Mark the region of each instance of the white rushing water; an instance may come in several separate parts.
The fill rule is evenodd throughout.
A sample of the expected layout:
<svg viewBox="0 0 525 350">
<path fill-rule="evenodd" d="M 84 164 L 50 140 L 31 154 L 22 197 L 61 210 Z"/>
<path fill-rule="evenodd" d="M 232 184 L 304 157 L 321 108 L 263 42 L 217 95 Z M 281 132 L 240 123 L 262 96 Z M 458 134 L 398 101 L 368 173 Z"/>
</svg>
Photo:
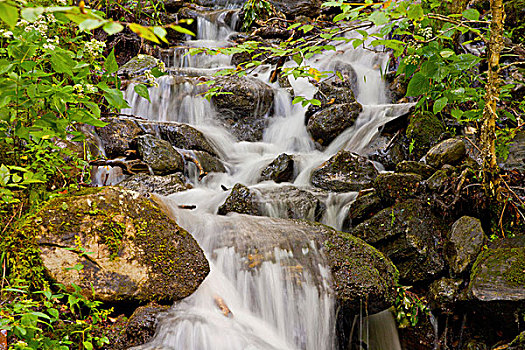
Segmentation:
<svg viewBox="0 0 525 350">
<path fill-rule="evenodd" d="M 292 105 L 289 93 L 274 83 L 275 95 L 273 114 L 261 142 L 239 142 L 217 121 L 215 108 L 201 96 L 202 89 L 179 75 L 159 78 L 159 88 L 150 88 L 151 103 L 135 94 L 131 85 L 124 95 L 132 107 L 121 112 L 155 120 L 188 123 L 204 133 L 226 164 L 229 172 L 222 174 L 210 174 L 201 181 L 195 180 L 193 189 L 172 195 L 164 199 L 180 225 L 192 233 L 204 250 L 211 265 L 211 272 L 196 293 L 176 304 L 160 321 L 160 325 L 153 341 L 135 349 L 148 350 L 160 349 L 187 350 L 246 350 L 251 349 L 330 350 L 336 348 L 334 300 L 330 286 L 330 276 L 324 260 L 313 244 L 295 250 L 292 244 L 269 249 L 257 246 L 257 232 L 266 232 L 273 221 L 261 221 L 242 215 L 217 216 L 217 209 L 230 193 L 222 190 L 221 185 L 230 188 L 239 183 L 249 186 L 257 193 L 273 190 L 279 191 L 288 185 L 311 192 L 323 200 L 327 208 L 321 222 L 340 230 L 350 205 L 357 193 L 323 194 L 315 193 L 310 184 L 311 171 L 343 148 L 360 154 L 377 134 L 379 127 L 395 117 L 407 113 L 410 105 L 387 105 L 385 85 L 380 73 L 386 70 L 388 56 L 354 48 L 349 45 L 338 45 L 337 51 L 313 58 L 309 63 L 320 71 L 332 70 L 342 65 L 352 67 L 356 74 L 356 97 L 364 108 L 354 125 L 344 132 L 323 151 L 316 150 L 304 124 L 305 107 Z M 223 22 L 218 25 L 200 18 L 198 40 L 185 42 L 184 48 L 176 50 L 171 63 L 177 68 L 191 70 L 191 76 L 229 65 L 229 57 L 182 57 L 187 47 L 227 45 L 226 38 L 233 32 Z M 297 177 L 293 184 L 258 183 L 261 170 L 282 153 L 294 154 Z M 267 201 L 262 209 L 269 217 L 286 217 L 289 204 Z M 290 81 L 296 93 L 311 98 L 316 89 L 304 79 Z M 398 340 L 381 340 L 382 344 L 368 349 L 400 350 Z M 376 326 L 371 326 L 366 337 L 386 333 Z M 192 211 L 177 209 L 184 204 L 196 205 L 197 209 Z M 268 73 L 259 72 L 258 78 L 266 82 Z M 306 217 L 313 220 L 315 214 L 311 209 Z M 239 247 L 250 245 L 249 253 Z"/>
</svg>

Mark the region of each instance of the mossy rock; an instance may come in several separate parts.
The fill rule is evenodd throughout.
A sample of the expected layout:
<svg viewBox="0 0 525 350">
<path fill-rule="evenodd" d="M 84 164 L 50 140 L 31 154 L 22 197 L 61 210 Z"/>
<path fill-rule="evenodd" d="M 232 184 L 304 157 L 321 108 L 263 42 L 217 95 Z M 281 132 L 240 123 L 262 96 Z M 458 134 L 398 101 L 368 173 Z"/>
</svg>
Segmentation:
<svg viewBox="0 0 525 350">
<path fill-rule="evenodd" d="M 259 215 L 260 212 L 256 203 L 256 196 L 249 188 L 239 183 L 235 184 L 230 193 L 223 204 L 218 208 L 218 215 L 225 215 L 228 213 L 233 212 L 243 214 L 255 215 Z"/>
<path fill-rule="evenodd" d="M 294 160 L 293 156 L 283 153 L 270 163 L 266 168 L 262 170 L 260 180 L 263 181 L 272 180 L 277 183 L 284 182 L 290 182 L 293 180 L 294 172 Z"/>
<path fill-rule="evenodd" d="M 468 288 L 470 297 L 475 300 L 486 302 L 517 302 L 522 305 L 525 305 L 525 245 L 520 243 L 525 243 L 524 237 L 519 237 L 520 244 L 516 244 L 510 240 L 505 242 L 512 242 L 510 245 L 506 244 L 495 246 L 482 252 L 478 257 L 472 268 L 470 279 L 470 283 Z"/>
<path fill-rule="evenodd" d="M 209 272 L 209 266 L 203 252 L 191 235 L 179 226 L 147 198 L 136 192 L 114 187 L 105 187 L 100 189 L 94 189 L 89 193 L 53 199 L 44 205 L 41 210 L 26 222 L 22 229 L 27 236 L 33 237 L 40 250 L 40 258 L 48 276 L 53 281 L 69 286 L 73 283 L 82 288 L 82 293 L 97 300 L 112 302 L 128 301 L 137 302 L 144 302 L 156 300 L 170 303 L 188 296 L 194 292 Z"/>
<path fill-rule="evenodd" d="M 454 165 L 458 163 L 463 160 L 466 154 L 466 147 L 464 141 L 460 139 L 451 138 L 443 141 L 430 149 L 426 155 L 426 160 L 427 164 L 436 168 L 440 168 L 444 165 Z"/>
<path fill-rule="evenodd" d="M 370 219 L 365 221 L 353 229 L 351 233 L 375 247 L 392 260 L 399 270 L 402 282 L 410 284 L 430 279 L 440 274 L 444 269 L 444 261 L 442 255 L 441 248 L 447 225 L 431 211 L 427 203 L 416 199 L 409 199 L 390 208 L 383 209 Z"/>
<path fill-rule="evenodd" d="M 422 176 L 417 174 L 407 173 L 382 173 L 377 176 L 374 182 L 374 187 L 376 190 L 378 195 L 384 203 L 388 204 L 414 197 L 420 192 L 420 183 L 422 180 Z"/>
<path fill-rule="evenodd" d="M 414 148 L 411 155 L 416 159 L 419 159 L 424 156 L 429 149 L 439 140 L 441 135 L 445 132 L 445 128 L 442 122 L 433 114 L 428 112 L 426 113 L 418 112 L 410 117 L 409 124 L 406 131 L 406 135 L 408 139 L 414 142 Z"/>
<path fill-rule="evenodd" d="M 451 230 L 448 235 L 445 245 L 445 256 L 450 268 L 454 274 L 458 275 L 464 272 L 475 260 L 481 251 L 482 247 L 486 242 L 487 238 L 484 232 L 479 219 L 467 216 L 463 216 L 454 223 Z"/>
</svg>

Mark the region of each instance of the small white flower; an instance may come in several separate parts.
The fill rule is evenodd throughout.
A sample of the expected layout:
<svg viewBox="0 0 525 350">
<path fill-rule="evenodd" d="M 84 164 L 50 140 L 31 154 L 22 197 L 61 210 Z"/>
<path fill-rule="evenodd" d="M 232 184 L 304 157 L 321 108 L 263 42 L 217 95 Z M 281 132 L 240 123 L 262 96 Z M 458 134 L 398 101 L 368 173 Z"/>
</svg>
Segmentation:
<svg viewBox="0 0 525 350">
<path fill-rule="evenodd" d="M 83 92 L 83 86 L 80 84 L 75 84 L 73 87 L 74 90 L 79 93 Z"/>
<path fill-rule="evenodd" d="M 55 50 L 56 47 L 54 46 L 56 45 L 50 44 L 45 43 L 44 45 L 43 43 L 43 48 L 46 49 L 51 50 Z"/>
</svg>

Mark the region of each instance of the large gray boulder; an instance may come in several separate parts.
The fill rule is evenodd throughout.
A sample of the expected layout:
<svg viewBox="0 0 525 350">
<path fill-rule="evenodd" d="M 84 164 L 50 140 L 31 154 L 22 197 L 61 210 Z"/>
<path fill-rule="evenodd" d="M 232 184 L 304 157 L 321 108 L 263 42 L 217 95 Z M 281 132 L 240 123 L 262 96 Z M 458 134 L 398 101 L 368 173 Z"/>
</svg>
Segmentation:
<svg viewBox="0 0 525 350">
<path fill-rule="evenodd" d="M 83 294 L 91 298 L 107 302 L 136 302 L 161 301 L 171 303 L 191 295 L 203 281 L 209 271 L 209 266 L 203 252 L 191 235 L 180 227 L 152 202 L 138 193 L 114 187 L 88 189 L 86 193 L 53 199 L 43 206 L 35 216 L 27 221 L 23 228 L 28 234 L 37 238 L 42 263 L 51 279 L 68 287 L 73 283 L 80 287 Z"/>
<path fill-rule="evenodd" d="M 391 306 L 396 294 L 397 270 L 387 257 L 363 241 L 347 233 L 339 232 L 327 226 L 302 220 L 293 220 L 241 215 L 234 215 L 217 222 L 221 236 L 216 238 L 220 241 L 217 246 L 235 246 L 237 253 L 246 258 L 248 270 L 256 270 L 261 266 L 263 261 L 275 261 L 277 247 L 291 252 L 286 259 L 280 258 L 280 264 L 287 275 L 291 273 L 290 283 L 307 283 L 303 279 L 307 274 L 311 281 L 318 283 L 321 290 L 328 288 L 334 291 L 338 304 L 347 311 L 355 314 L 359 312 L 361 303 L 366 302 L 370 313 L 378 312 Z M 322 271 L 322 265 L 331 270 L 332 279 L 327 282 L 326 275 Z M 305 272 L 299 275 L 294 272 L 298 270 Z"/>
<path fill-rule="evenodd" d="M 487 239 L 480 222 L 479 219 L 467 216 L 463 216 L 454 223 L 445 244 L 444 254 L 451 270 L 454 274 L 458 275 L 466 271 L 469 266 L 474 262 L 481 250 Z"/>
<path fill-rule="evenodd" d="M 322 165 L 313 171 L 312 176 L 312 184 L 316 187 L 337 192 L 342 192 L 359 191 L 363 189 L 372 187 L 372 182 L 379 173 L 371 161 L 366 158 L 350 152 L 342 150 L 332 157 Z"/>
<path fill-rule="evenodd" d="M 383 210 L 354 228 L 351 233 L 375 247 L 392 260 L 399 270 L 401 282 L 410 284 L 431 279 L 441 273 L 444 269 L 444 262 L 441 251 L 442 242 L 445 236 L 446 226 L 444 222 L 432 212 L 425 202 L 415 199 L 410 199 Z"/>
</svg>

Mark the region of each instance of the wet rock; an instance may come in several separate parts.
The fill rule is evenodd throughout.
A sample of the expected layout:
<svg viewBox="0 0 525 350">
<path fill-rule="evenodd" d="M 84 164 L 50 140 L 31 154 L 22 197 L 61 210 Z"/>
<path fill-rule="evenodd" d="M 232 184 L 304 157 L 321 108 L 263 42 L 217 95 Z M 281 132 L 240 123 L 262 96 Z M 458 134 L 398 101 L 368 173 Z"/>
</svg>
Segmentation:
<svg viewBox="0 0 525 350">
<path fill-rule="evenodd" d="M 383 209 L 377 214 L 354 228 L 351 233 L 377 248 L 393 261 L 400 273 L 400 277 L 403 282 L 408 284 L 429 279 L 439 275 L 444 270 L 444 263 L 441 253 L 441 247 L 446 230 L 446 224 L 433 213 L 425 202 L 415 199 L 409 199 L 390 208 Z"/>
<path fill-rule="evenodd" d="M 342 61 L 336 61 L 333 67 L 333 71 L 336 72 L 340 73 L 344 80 L 353 92 L 358 90 L 358 79 L 357 74 L 354 69 L 352 65 L 346 62 Z"/>
<path fill-rule="evenodd" d="M 257 199 L 260 215 L 293 219 L 300 219 L 314 221 L 320 220 L 326 208 L 322 201 L 311 193 L 297 188 L 293 186 L 281 186 L 283 187 L 259 188 L 260 194 Z"/>
<path fill-rule="evenodd" d="M 124 157 L 126 151 L 132 148 L 131 145 L 132 140 L 143 132 L 136 124 L 133 120 L 129 119 L 108 118 L 103 120 L 108 123 L 105 127 L 95 129 L 100 139 L 105 153 L 108 158 Z"/>
<path fill-rule="evenodd" d="M 419 159 L 424 156 L 427 151 L 440 139 L 441 135 L 445 132 L 445 128 L 442 122 L 434 115 L 430 113 L 418 113 L 411 116 L 409 124 L 406 131 L 406 135 L 410 142 L 413 142 L 413 150 L 412 155 L 415 159 Z"/>
<path fill-rule="evenodd" d="M 265 116 L 270 110 L 273 103 L 274 93 L 271 87 L 254 78 L 239 77 L 234 76 L 225 78 L 218 78 L 214 86 L 219 88 L 221 92 L 226 93 L 213 96 L 212 101 L 219 112 L 219 116 L 226 125 L 239 140 L 248 141 L 258 141 L 262 139 L 262 133 L 267 122 Z"/>
<path fill-rule="evenodd" d="M 509 152 L 508 156 L 506 160 L 501 162 L 502 168 L 508 170 L 512 169 L 516 169 L 525 170 L 525 132 L 521 132 L 516 135 L 512 141 L 509 146 Z"/>
<path fill-rule="evenodd" d="M 306 114 L 307 122 L 307 130 L 315 141 L 322 145 L 326 146 L 345 130 L 349 127 L 352 126 L 362 110 L 362 105 L 357 102 L 353 92 L 349 86 L 349 82 L 339 80 L 339 78 L 333 78 L 319 83 L 319 90 L 313 97 L 321 102 L 321 106 L 315 106 L 311 105 L 308 109 Z"/>
<path fill-rule="evenodd" d="M 479 219 L 467 216 L 463 216 L 454 223 L 445 243 L 444 255 L 453 273 L 458 275 L 466 271 L 469 266 L 473 263 L 480 252 L 483 246 L 486 242 L 486 236 L 481 225 Z"/>
<path fill-rule="evenodd" d="M 243 185 L 238 183 L 232 189 L 229 196 L 227 197 L 225 202 L 218 208 L 218 215 L 225 215 L 228 213 L 233 212 L 243 214 L 254 215 L 258 215 L 259 213 L 258 207 L 256 203 L 256 195 L 247 187 Z"/>
<path fill-rule="evenodd" d="M 460 139 L 448 139 L 431 148 L 426 155 L 426 163 L 433 167 L 438 168 L 446 164 L 452 165 L 456 164 L 464 158 L 466 154 L 466 149 L 464 141 Z"/>
<path fill-rule="evenodd" d="M 396 72 L 391 72 L 386 74 L 385 78 L 388 84 L 388 88 L 389 90 L 392 103 L 396 103 L 403 98 L 406 94 L 408 82 L 406 79 L 405 74 L 396 75 Z"/>
<path fill-rule="evenodd" d="M 377 176 L 374 182 L 374 187 L 382 201 L 386 203 L 392 203 L 396 201 L 403 200 L 416 196 L 420 190 L 420 183 L 423 179 L 420 175 L 408 173 L 382 173 Z"/>
<path fill-rule="evenodd" d="M 294 173 L 294 162 L 293 157 L 284 153 L 280 155 L 265 168 L 261 173 L 260 181 L 272 180 L 277 183 L 284 182 L 289 182 L 293 181 Z"/>
<path fill-rule="evenodd" d="M 138 192 L 142 194 L 155 193 L 160 195 L 167 196 L 173 193 L 179 192 L 187 190 L 184 176 L 180 173 L 171 174 L 163 176 L 140 173 L 132 176 L 125 179 L 118 184 L 121 187 Z"/>
<path fill-rule="evenodd" d="M 337 192 L 342 192 L 359 191 L 363 189 L 372 187 L 372 182 L 379 173 L 372 163 L 366 158 L 344 150 L 339 152 L 318 168 L 312 172 L 312 184 L 316 187 Z"/>
<path fill-rule="evenodd" d="M 209 272 L 209 266 L 203 252 L 190 234 L 179 226 L 149 200 L 136 192 L 113 187 L 89 189 L 84 193 L 67 197 L 56 198 L 46 203 L 37 214 L 26 222 L 23 229 L 29 234 L 36 237 L 41 251 L 40 256 L 48 274 L 52 280 L 67 286 L 73 283 L 80 287 L 84 295 L 106 302 L 146 302 L 156 300 L 170 303 L 188 296 L 194 292 Z M 66 271 L 65 268 L 78 266 L 83 265 L 83 269 Z M 83 254 L 90 251 L 94 254 Z"/>
<path fill-rule="evenodd" d="M 175 123 L 160 123 L 156 123 L 160 137 L 165 140 L 169 141 L 174 147 L 182 149 L 200 151 L 206 152 L 214 156 L 218 156 L 217 152 L 208 141 L 202 132 L 187 124 Z"/>
<path fill-rule="evenodd" d="M 170 310 L 170 306 L 165 306 L 154 303 L 151 303 L 147 305 L 138 307 L 132 314 L 118 338 L 110 342 L 109 348 L 112 350 L 123 350 L 149 342 L 155 334 L 159 318 Z"/>
<path fill-rule="evenodd" d="M 445 187 L 450 181 L 450 176 L 448 171 L 443 169 L 437 171 L 428 179 L 426 181 L 427 188 L 431 191 L 442 191 Z"/>
<path fill-rule="evenodd" d="M 217 172 L 222 173 L 226 172 L 226 169 L 222 162 L 217 158 L 213 156 L 206 152 L 198 151 L 191 152 L 202 169 L 201 170 L 206 174 L 213 172 Z"/>
<path fill-rule="evenodd" d="M 270 3 L 279 11 L 285 14 L 289 18 L 293 18 L 299 16 L 305 16 L 313 18 L 319 15 L 321 11 L 321 0 L 270 0 Z"/>
<path fill-rule="evenodd" d="M 479 255 L 472 268 L 471 276 L 469 287 L 469 292 L 472 299 L 482 302 L 494 302 L 494 309 L 499 302 L 512 303 L 516 306 L 521 305 L 525 302 L 525 239 L 521 236 L 513 240 L 504 240 L 500 243 L 485 250 Z"/>
<path fill-rule="evenodd" d="M 428 298 L 430 302 L 434 308 L 445 308 L 451 306 L 456 300 L 460 291 L 460 288 L 463 282 L 462 280 L 458 280 L 449 278 L 442 278 L 435 281 L 430 285 Z"/>
<path fill-rule="evenodd" d="M 152 56 L 143 54 L 139 54 L 120 67 L 116 74 L 123 79 L 134 79 L 136 80 L 144 77 L 146 71 L 150 71 L 154 68 L 162 65 L 159 60 Z"/>
<path fill-rule="evenodd" d="M 162 140 L 157 138 L 152 135 L 142 135 L 135 139 L 139 155 L 143 161 L 149 165 L 155 174 L 160 175 L 165 175 L 171 173 L 180 172 L 184 170 L 184 163 L 183 158 L 171 145 L 168 141 Z"/>
<path fill-rule="evenodd" d="M 349 214 L 349 218 L 353 226 L 355 226 L 367 219 L 371 217 L 383 208 L 380 197 L 378 195 L 376 189 L 371 189 L 369 190 L 361 191 L 355 201 L 350 205 Z"/>
<path fill-rule="evenodd" d="M 293 259 L 290 263 L 287 258 L 279 258 L 281 267 L 291 263 L 295 269 L 285 269 L 294 276 L 289 280 L 304 283 L 299 276 L 293 273 L 297 268 L 308 273 L 321 289 L 328 287 L 322 279 L 323 273 L 319 270 L 321 265 L 328 267 L 332 273 L 331 287 L 333 288 L 339 306 L 349 312 L 358 313 L 363 300 L 367 300 L 368 312 L 373 313 L 378 312 L 390 307 L 396 295 L 395 286 L 397 279 L 397 272 L 394 266 L 385 256 L 363 241 L 347 233 L 339 232 L 327 226 L 302 220 L 292 220 L 241 215 L 235 217 L 235 222 L 226 216 L 221 226 L 227 229 L 220 246 L 232 246 L 234 241 L 240 255 L 247 258 L 248 269 L 257 269 L 263 261 L 255 261 L 254 254 L 264 261 L 273 261 L 276 248 L 283 249 L 292 253 Z"/>
<path fill-rule="evenodd" d="M 401 173 L 411 173 L 420 175 L 424 179 L 426 179 L 433 175 L 436 170 L 430 166 L 421 162 L 411 161 L 402 161 L 396 165 L 396 172 Z"/>
<path fill-rule="evenodd" d="M 381 149 L 376 151 L 369 155 L 369 159 L 379 162 L 384 166 L 386 170 L 394 170 L 398 164 L 409 158 L 409 154 L 408 146 L 409 142 L 405 135 L 401 135 L 400 137 L 396 137 L 389 147 L 385 149 Z"/>
</svg>

